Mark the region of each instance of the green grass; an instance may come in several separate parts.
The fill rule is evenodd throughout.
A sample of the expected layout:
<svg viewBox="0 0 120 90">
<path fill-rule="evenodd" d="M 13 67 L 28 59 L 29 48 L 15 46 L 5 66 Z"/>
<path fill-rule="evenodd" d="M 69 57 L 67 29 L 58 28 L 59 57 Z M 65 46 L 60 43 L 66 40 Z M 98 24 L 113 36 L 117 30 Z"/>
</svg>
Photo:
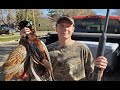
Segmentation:
<svg viewBox="0 0 120 90">
<path fill-rule="evenodd" d="M 5 42 L 9 41 L 16 40 L 20 39 L 20 36 L 18 35 L 0 35 L 0 42 Z"/>
</svg>

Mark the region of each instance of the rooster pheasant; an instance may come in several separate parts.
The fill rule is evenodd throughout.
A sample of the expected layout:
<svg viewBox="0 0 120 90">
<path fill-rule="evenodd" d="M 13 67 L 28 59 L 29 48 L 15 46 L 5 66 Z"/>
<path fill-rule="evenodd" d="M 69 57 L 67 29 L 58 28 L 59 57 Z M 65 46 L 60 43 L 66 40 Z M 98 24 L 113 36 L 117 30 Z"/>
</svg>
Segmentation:
<svg viewBox="0 0 120 90">
<path fill-rule="evenodd" d="M 27 81 L 25 80 L 32 81 L 30 80 L 34 79 L 38 81 L 52 81 L 54 80 L 52 71 L 52 67 L 49 55 L 47 49 L 45 45 L 34 33 L 31 33 L 22 38 L 21 39 L 18 46 L 12 51 L 8 57 L 7 61 L 3 64 L 3 68 L 4 78 L 5 81 L 18 80 Z"/>
</svg>

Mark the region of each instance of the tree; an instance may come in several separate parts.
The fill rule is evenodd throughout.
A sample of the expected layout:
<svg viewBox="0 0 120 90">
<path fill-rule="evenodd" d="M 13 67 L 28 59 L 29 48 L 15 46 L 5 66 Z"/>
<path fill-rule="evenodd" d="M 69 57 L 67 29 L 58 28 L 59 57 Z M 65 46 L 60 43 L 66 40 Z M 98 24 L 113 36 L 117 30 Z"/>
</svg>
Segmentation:
<svg viewBox="0 0 120 90">
<path fill-rule="evenodd" d="M 32 21 L 32 25 L 33 23 L 34 25 L 33 21 L 34 23 L 33 16 L 33 10 L 31 9 L 27 9 L 27 15 L 26 13 L 26 9 L 17 9 L 16 12 L 17 23 L 19 23 L 21 21 L 26 19 L 26 14 L 27 16 L 29 21 Z M 34 9 L 35 22 L 37 22 L 35 24 L 38 25 L 40 24 L 38 23 L 40 19 L 41 16 L 42 18 L 43 14 L 42 9 Z"/>
<path fill-rule="evenodd" d="M 16 20 L 15 13 L 15 9 L 0 9 L 0 22 L 1 20 L 0 24 L 6 25 L 14 28 L 14 25 Z"/>
<path fill-rule="evenodd" d="M 48 12 L 48 16 L 50 16 L 54 21 L 58 16 L 63 15 L 68 15 L 72 17 L 72 16 L 83 15 L 96 15 L 96 13 L 90 9 L 49 9 Z"/>
<path fill-rule="evenodd" d="M 47 15 L 51 17 L 54 15 L 55 15 L 55 10 L 53 9 L 48 9 L 48 13 L 49 12 Z"/>
<path fill-rule="evenodd" d="M 16 21 L 15 9 L 7 9 L 7 19 L 6 17 L 8 26 L 13 27 L 14 29 L 14 25 Z"/>
<path fill-rule="evenodd" d="M 17 23 L 18 23 L 23 20 L 25 19 L 25 9 L 16 9 L 16 17 Z"/>
<path fill-rule="evenodd" d="M 1 24 L 7 24 L 5 20 L 5 15 L 3 14 L 6 14 L 6 9 L 0 9 L 0 18 Z"/>
<path fill-rule="evenodd" d="M 90 9 L 48 9 L 48 13 L 49 19 L 53 20 L 52 21 L 52 25 L 54 29 L 55 25 L 55 22 L 58 17 L 62 15 L 67 15 L 73 17 L 71 16 L 85 15 L 96 15 L 96 13 Z"/>
<path fill-rule="evenodd" d="M 120 9 L 114 9 L 114 12 L 111 14 L 115 15 L 120 16 Z"/>
</svg>

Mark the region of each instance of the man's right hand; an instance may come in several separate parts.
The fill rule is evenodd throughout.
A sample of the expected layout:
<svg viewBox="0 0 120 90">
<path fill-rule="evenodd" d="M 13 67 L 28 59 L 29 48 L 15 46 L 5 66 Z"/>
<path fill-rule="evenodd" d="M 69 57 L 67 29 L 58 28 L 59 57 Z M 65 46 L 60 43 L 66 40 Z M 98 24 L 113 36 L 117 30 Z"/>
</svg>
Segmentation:
<svg viewBox="0 0 120 90">
<path fill-rule="evenodd" d="M 20 35 L 21 37 L 25 37 L 26 35 L 31 33 L 31 30 L 29 28 L 25 27 L 21 30 L 20 31 Z"/>
</svg>

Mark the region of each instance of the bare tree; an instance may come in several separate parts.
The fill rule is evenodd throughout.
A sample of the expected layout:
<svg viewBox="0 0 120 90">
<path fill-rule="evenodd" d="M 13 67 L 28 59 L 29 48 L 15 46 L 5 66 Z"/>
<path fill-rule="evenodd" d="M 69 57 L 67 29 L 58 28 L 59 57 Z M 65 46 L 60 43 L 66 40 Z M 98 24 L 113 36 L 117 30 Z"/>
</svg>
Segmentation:
<svg viewBox="0 0 120 90">
<path fill-rule="evenodd" d="M 115 15 L 120 16 L 120 9 L 114 9 L 114 12 L 111 14 Z"/>
<path fill-rule="evenodd" d="M 61 15 L 67 15 L 71 16 L 84 15 L 95 15 L 95 13 L 90 9 L 56 9 L 58 10 L 55 9 L 58 14 Z"/>
<path fill-rule="evenodd" d="M 26 15 L 26 9 L 17 9 L 16 12 L 17 21 L 19 22 L 25 19 Z M 43 14 L 41 9 L 34 9 L 34 12 L 36 20 L 39 19 L 40 15 L 41 17 L 42 15 Z M 28 20 L 33 20 L 33 13 L 32 9 L 27 9 L 27 14 Z"/>
<path fill-rule="evenodd" d="M 68 15 L 72 17 L 72 16 L 85 15 L 96 15 L 96 14 L 93 10 L 89 9 L 52 9 L 47 12 L 49 12 L 48 16 L 49 14 L 50 18 L 51 16 L 54 21 L 58 16 L 63 15 Z"/>
<path fill-rule="evenodd" d="M 16 21 L 15 9 L 7 9 L 7 23 L 9 26 L 13 25 Z"/>
<path fill-rule="evenodd" d="M 3 24 L 1 23 L 6 24 L 5 18 L 6 10 L 7 9 L 0 9 L 0 21 L 3 21 L 1 22 L 0 23 Z"/>
</svg>

